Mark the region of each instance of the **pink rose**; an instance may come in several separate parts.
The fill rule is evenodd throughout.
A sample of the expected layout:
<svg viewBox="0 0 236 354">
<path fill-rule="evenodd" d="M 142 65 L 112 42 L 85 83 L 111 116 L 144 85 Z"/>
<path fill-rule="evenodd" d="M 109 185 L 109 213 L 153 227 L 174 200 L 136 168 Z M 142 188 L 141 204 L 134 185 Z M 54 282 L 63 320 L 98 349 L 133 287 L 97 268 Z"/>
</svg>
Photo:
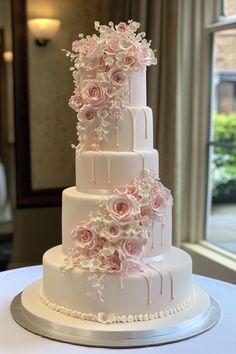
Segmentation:
<svg viewBox="0 0 236 354">
<path fill-rule="evenodd" d="M 118 35 L 115 35 L 111 36 L 111 37 L 107 39 L 107 47 L 105 48 L 105 52 L 109 54 L 113 54 L 117 53 L 120 49 L 119 45 L 119 41 L 121 37 Z"/>
<path fill-rule="evenodd" d="M 152 213 L 152 209 L 148 206 L 142 206 L 140 209 L 139 220 L 144 221 L 149 221 L 150 218 Z"/>
<path fill-rule="evenodd" d="M 91 59 L 96 58 L 97 54 L 97 51 L 99 47 L 98 42 L 98 37 L 91 37 L 85 39 L 85 38 L 81 40 L 81 44 L 79 50 L 80 53 L 84 56 Z"/>
<path fill-rule="evenodd" d="M 119 32 L 125 32 L 127 30 L 127 26 L 126 23 L 122 22 L 119 23 L 119 24 L 115 26 L 115 27 L 118 33 Z"/>
<path fill-rule="evenodd" d="M 97 106 L 100 105 L 104 104 L 104 103 L 106 99 L 106 93 L 105 89 L 100 83 L 96 82 L 93 83 L 91 82 L 84 84 L 82 90 L 82 95 L 84 102 L 88 103 L 89 104 Z"/>
<path fill-rule="evenodd" d="M 131 238 L 132 239 L 127 239 L 122 242 L 119 247 L 119 252 L 125 259 L 130 257 L 139 258 L 143 255 L 144 249 L 144 245 L 143 240 L 139 239 Z"/>
<path fill-rule="evenodd" d="M 113 219 L 118 220 L 122 222 L 125 222 L 132 219 L 138 215 L 140 211 L 139 203 L 138 202 L 136 198 L 131 195 L 127 194 L 119 194 L 113 196 L 109 198 L 107 205 L 107 209 L 110 215 Z"/>
<path fill-rule="evenodd" d="M 80 110 L 80 114 L 79 116 L 82 121 L 88 122 L 92 122 L 96 116 L 96 112 L 94 108 L 89 106 L 85 106 Z"/>
<path fill-rule="evenodd" d="M 122 72 L 119 68 L 112 68 L 108 73 L 111 84 L 115 86 L 122 86 L 126 81 L 126 74 Z"/>
<path fill-rule="evenodd" d="M 136 47 L 136 56 L 139 63 L 144 66 L 148 65 L 156 64 L 157 60 L 155 57 L 153 50 L 147 46 L 140 44 L 139 43 Z"/>
<path fill-rule="evenodd" d="M 118 251 L 116 251 L 110 256 L 104 257 L 102 261 L 103 266 L 108 270 L 114 272 L 119 272 L 121 268 L 121 262 Z"/>
<path fill-rule="evenodd" d="M 107 72 L 109 70 L 109 66 L 107 65 L 106 64 L 103 58 L 104 57 L 99 57 L 97 63 L 97 68 L 99 72 Z"/>
<path fill-rule="evenodd" d="M 154 213 L 161 215 L 162 215 L 166 208 L 168 204 L 172 198 L 169 190 L 166 188 L 160 183 L 159 182 L 159 187 L 156 192 L 155 192 L 150 195 L 151 203 L 150 201 L 150 206 Z"/>
<path fill-rule="evenodd" d="M 71 237 L 72 239 L 75 243 L 75 247 L 82 251 L 85 251 L 94 249 L 97 244 L 97 235 L 93 230 L 86 226 L 84 226 L 78 225 L 77 227 L 72 230 Z"/>
<path fill-rule="evenodd" d="M 139 44 L 138 44 L 136 48 L 136 55 L 139 63 L 145 65 L 146 65 L 147 60 L 149 59 L 149 55 L 148 48 L 146 46 Z"/>
<path fill-rule="evenodd" d="M 156 193 L 151 196 L 151 205 L 152 209 L 154 212 L 158 212 L 162 210 L 165 204 L 165 198 L 160 194 Z"/>
<path fill-rule="evenodd" d="M 69 101 L 69 106 L 74 110 L 77 112 L 78 112 L 83 105 L 84 104 L 83 99 L 80 93 L 76 93 L 72 96 L 71 97 Z"/>
<path fill-rule="evenodd" d="M 105 232 L 110 242 L 114 243 L 121 239 L 123 236 L 123 231 L 118 223 L 114 221 L 115 222 L 111 222 L 105 226 Z"/>
<path fill-rule="evenodd" d="M 124 65 L 128 67 L 132 67 L 135 63 L 136 61 L 136 57 L 134 53 L 127 53 L 124 57 L 123 61 Z"/>
<path fill-rule="evenodd" d="M 157 192 L 158 190 L 159 182 L 157 181 L 155 181 L 152 186 L 151 190 L 153 191 L 151 192 Z"/>
<path fill-rule="evenodd" d="M 92 249 L 87 252 L 87 256 L 90 258 L 93 258 L 98 256 L 99 252 L 103 247 L 106 241 L 106 239 L 102 237 L 98 237 L 97 239 L 96 246 Z"/>
</svg>

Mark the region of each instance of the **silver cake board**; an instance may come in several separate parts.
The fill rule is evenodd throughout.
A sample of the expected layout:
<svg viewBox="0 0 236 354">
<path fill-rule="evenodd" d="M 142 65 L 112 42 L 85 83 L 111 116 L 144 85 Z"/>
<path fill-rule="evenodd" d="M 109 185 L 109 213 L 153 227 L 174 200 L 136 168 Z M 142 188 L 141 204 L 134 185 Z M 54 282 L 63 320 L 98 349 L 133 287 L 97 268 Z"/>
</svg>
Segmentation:
<svg viewBox="0 0 236 354">
<path fill-rule="evenodd" d="M 185 310 L 170 317 L 140 322 L 105 324 L 82 320 L 66 316 L 51 309 L 42 303 L 38 295 L 38 291 L 42 281 L 36 281 L 25 289 L 24 304 L 22 302 L 22 293 L 17 294 L 11 304 L 11 313 L 15 321 L 24 328 L 33 333 L 43 337 L 62 342 L 79 345 L 95 347 L 114 348 L 130 348 L 161 345 L 181 341 L 190 338 L 206 331 L 213 327 L 219 321 L 221 314 L 220 307 L 214 299 L 209 297 L 201 288 L 194 286 L 195 289 L 196 299 L 193 305 Z M 170 318 L 172 323 L 170 326 Z"/>
</svg>

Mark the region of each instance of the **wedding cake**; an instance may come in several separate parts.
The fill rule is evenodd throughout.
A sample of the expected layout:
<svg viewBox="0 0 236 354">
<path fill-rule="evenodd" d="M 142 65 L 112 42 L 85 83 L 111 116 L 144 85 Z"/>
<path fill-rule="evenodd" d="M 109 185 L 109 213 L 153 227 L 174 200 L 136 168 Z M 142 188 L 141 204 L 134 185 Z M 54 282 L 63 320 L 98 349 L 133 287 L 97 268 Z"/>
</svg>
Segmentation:
<svg viewBox="0 0 236 354">
<path fill-rule="evenodd" d="M 72 62 L 71 68 L 75 88 L 68 105 L 77 113 L 77 132 L 79 143 L 75 146 L 76 172 L 76 186 L 64 190 L 62 198 L 62 244 L 47 251 L 43 258 L 43 279 L 39 295 L 42 302 L 53 311 L 82 320 L 107 323 L 147 321 L 174 315 L 191 307 L 194 301 L 194 294 L 192 282 L 192 264 L 190 256 L 183 251 L 172 246 L 172 197 L 170 191 L 160 182 L 158 167 L 158 153 L 153 147 L 153 121 L 152 110 L 146 104 L 146 67 L 157 63 L 150 41 L 145 40 L 145 32 L 137 33 L 139 26 L 138 22 L 130 21 L 114 26 L 111 22 L 106 26 L 95 22 L 95 28 L 99 34 L 84 37 L 81 33 L 72 45 L 72 52 L 65 52 Z"/>
</svg>

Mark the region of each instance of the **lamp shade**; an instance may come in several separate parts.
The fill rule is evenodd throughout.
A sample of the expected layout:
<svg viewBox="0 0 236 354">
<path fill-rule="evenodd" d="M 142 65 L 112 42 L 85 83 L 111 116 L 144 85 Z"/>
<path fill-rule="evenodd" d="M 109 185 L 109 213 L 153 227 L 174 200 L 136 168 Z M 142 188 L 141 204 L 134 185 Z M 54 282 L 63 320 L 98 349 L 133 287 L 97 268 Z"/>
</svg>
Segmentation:
<svg viewBox="0 0 236 354">
<path fill-rule="evenodd" d="M 11 51 L 5 51 L 3 54 L 4 61 L 8 63 L 12 62 L 13 60 L 13 52 Z"/>
<path fill-rule="evenodd" d="M 28 20 L 28 26 L 31 32 L 36 39 L 43 40 L 51 40 L 55 35 L 59 29 L 61 24 L 60 20 L 56 19 L 46 18 L 35 18 L 37 19 L 32 19 Z"/>
</svg>

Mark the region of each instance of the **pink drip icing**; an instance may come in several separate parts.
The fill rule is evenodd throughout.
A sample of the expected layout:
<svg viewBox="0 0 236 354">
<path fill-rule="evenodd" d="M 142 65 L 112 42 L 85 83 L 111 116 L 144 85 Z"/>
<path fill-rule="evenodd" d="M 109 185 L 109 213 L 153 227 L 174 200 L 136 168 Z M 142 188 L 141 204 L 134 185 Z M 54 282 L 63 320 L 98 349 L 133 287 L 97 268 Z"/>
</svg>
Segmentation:
<svg viewBox="0 0 236 354">
<path fill-rule="evenodd" d="M 149 264 L 148 265 L 149 267 L 155 271 L 159 273 L 161 282 L 160 285 L 160 294 L 164 293 L 163 292 L 163 276 L 161 272 L 162 271 L 160 271 L 155 267 L 153 266 L 155 265 Z"/>
<path fill-rule="evenodd" d="M 145 176 L 145 156 L 144 152 L 141 152 L 135 151 L 140 157 L 141 155 L 142 161 L 142 175 L 144 179 Z"/>
<path fill-rule="evenodd" d="M 121 274 L 119 275 L 118 275 L 120 283 L 120 289 L 123 290 L 123 278 Z"/>
<path fill-rule="evenodd" d="M 131 99 L 131 78 L 129 74 L 128 78 L 128 82 L 129 92 L 129 104 L 131 107 L 131 102 L 132 104 Z"/>
<path fill-rule="evenodd" d="M 95 165 L 94 156 L 91 156 L 91 172 L 92 176 L 91 178 L 92 184 L 95 184 Z"/>
<path fill-rule="evenodd" d="M 150 275 L 141 274 L 144 278 L 146 281 L 148 289 L 148 304 L 149 306 L 152 302 L 151 295 L 151 288 L 152 278 L 150 278 Z"/>
<path fill-rule="evenodd" d="M 163 232 L 164 234 L 163 229 L 165 225 L 164 220 L 164 216 L 162 216 L 161 219 L 161 248 L 163 245 Z"/>
<path fill-rule="evenodd" d="M 116 118 L 115 123 L 115 130 L 116 144 L 117 148 L 119 146 L 118 135 L 118 121 Z"/>
<path fill-rule="evenodd" d="M 169 276 L 170 276 L 171 288 L 171 300 L 175 299 L 174 298 L 174 293 L 173 282 L 173 278 L 171 272 L 167 269 L 163 270 L 167 272 L 168 272 Z"/>
<path fill-rule="evenodd" d="M 83 271 L 82 275 L 82 279 L 81 284 L 84 288 L 85 284 L 85 274 Z"/>
<path fill-rule="evenodd" d="M 145 139 L 149 138 L 148 137 L 147 128 L 147 115 L 145 109 L 143 108 L 144 115 L 145 119 Z"/>
<path fill-rule="evenodd" d="M 137 113 L 136 111 L 134 116 L 133 117 L 131 110 L 128 108 L 129 113 L 131 121 L 132 127 L 132 151 L 135 151 L 135 144 L 136 146 L 135 141 L 135 125 L 136 113 Z"/>
<path fill-rule="evenodd" d="M 152 242 L 151 245 L 151 249 L 154 249 L 154 221 L 152 221 L 152 229 L 151 242 Z"/>
<path fill-rule="evenodd" d="M 107 171 L 107 176 L 108 180 L 107 181 L 108 184 L 111 184 L 111 173 L 110 175 L 111 170 L 110 165 L 111 167 L 111 155 L 106 155 Z"/>
</svg>

